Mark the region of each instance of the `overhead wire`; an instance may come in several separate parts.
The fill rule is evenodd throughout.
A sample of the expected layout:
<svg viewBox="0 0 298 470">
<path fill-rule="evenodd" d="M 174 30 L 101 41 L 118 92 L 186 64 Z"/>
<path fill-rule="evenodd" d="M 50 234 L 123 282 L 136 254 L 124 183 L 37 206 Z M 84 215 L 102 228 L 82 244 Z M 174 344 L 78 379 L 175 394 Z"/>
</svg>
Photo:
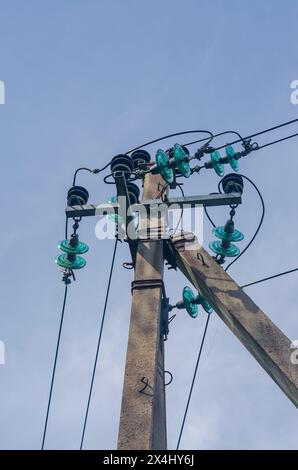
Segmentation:
<svg viewBox="0 0 298 470">
<path fill-rule="evenodd" d="M 256 133 L 248 136 L 244 137 L 244 140 L 247 140 L 251 138 L 256 137 L 280 128 L 291 124 L 298 121 L 298 119 L 295 119 L 279 125 L 273 127 Z M 263 146 L 258 147 L 257 150 L 258 150 L 265 147 L 265 146 L 272 145 L 281 141 L 297 136 L 298 134 L 294 134 L 272 142 Z M 232 145 L 236 143 L 240 142 L 240 139 L 213 149 L 215 150 L 219 150 L 228 146 L 228 145 Z"/>
<path fill-rule="evenodd" d="M 210 314 L 208 314 L 208 315 L 205 326 L 203 336 L 201 342 L 197 359 L 196 363 L 193 377 L 189 393 L 185 410 L 181 426 L 177 443 L 176 450 L 179 450 L 179 448 L 186 420 L 193 390 L 200 361 L 203 348 L 209 323 L 210 319 Z"/>
<path fill-rule="evenodd" d="M 283 127 L 292 124 L 296 122 L 298 122 L 298 118 L 277 125 L 255 133 L 244 137 L 241 137 L 240 135 L 239 139 L 233 141 L 229 143 L 216 148 L 213 150 L 219 150 L 222 148 L 224 148 L 229 145 L 232 145 L 239 142 L 247 140 L 251 138 L 256 137 Z M 205 138 L 183 144 L 185 146 L 191 145 L 197 143 L 203 142 L 207 140 L 208 139 Z M 214 138 L 225 134 L 225 132 L 218 134 L 214 134 Z M 231 131 L 232 132 L 235 133 L 235 131 Z M 231 132 L 227 131 L 226 132 Z"/>
<path fill-rule="evenodd" d="M 85 167 L 81 167 L 76 169 L 74 173 L 73 180 L 73 181 L 72 185 L 75 186 L 76 182 L 76 180 L 78 173 L 82 171 L 86 171 L 90 173 L 97 174 L 103 171 L 109 166 L 111 162 L 109 161 L 105 166 L 100 169 L 92 169 Z"/>
<path fill-rule="evenodd" d="M 265 282 L 266 281 L 279 277 L 292 273 L 298 271 L 298 267 L 284 272 L 283 272 L 258 280 L 241 286 L 241 288 L 245 288 L 250 286 Z"/>
<path fill-rule="evenodd" d="M 298 136 L 298 133 L 296 133 L 291 135 L 290 135 L 286 137 L 280 139 L 267 143 L 260 146 L 258 146 L 257 150 L 259 150 L 275 144 L 280 142 L 285 141 L 294 137 Z"/>
<path fill-rule="evenodd" d="M 100 327 L 99 335 L 97 345 L 92 374 L 87 403 L 84 420 L 83 427 L 80 444 L 80 450 L 82 450 L 84 442 L 85 435 L 87 422 L 88 418 L 90 405 L 94 383 L 99 353 L 102 337 L 103 330 L 106 314 L 111 284 L 114 267 L 118 242 L 118 238 L 116 238 L 115 241 L 111 264 L 106 293 L 104 305 Z"/>
<path fill-rule="evenodd" d="M 178 136 L 183 135 L 195 133 L 205 133 L 209 134 L 209 138 L 202 139 L 205 141 L 206 140 L 210 143 L 213 138 L 213 133 L 209 131 L 203 130 L 189 130 L 187 131 L 178 132 L 171 134 L 169 134 L 153 140 L 147 142 L 134 148 L 129 150 L 130 151 L 125 152 L 125 154 L 128 154 L 157 142 Z"/>
<path fill-rule="evenodd" d="M 262 208 L 262 213 L 260 221 L 254 234 L 247 245 L 246 246 L 241 252 L 225 269 L 226 272 L 247 250 L 251 245 L 255 239 L 259 232 L 263 223 L 265 214 L 265 205 L 264 200 L 260 191 L 256 184 L 248 177 L 244 175 L 240 174 L 238 175 L 240 176 L 249 182 L 254 188 L 257 192 L 259 196 L 261 202 Z M 220 192 L 220 185 L 222 180 L 218 183 L 218 188 Z"/>
<path fill-rule="evenodd" d="M 213 139 L 217 137 L 219 137 L 228 134 L 234 134 L 238 136 L 239 140 L 238 140 L 239 142 L 244 140 L 244 138 L 236 131 L 224 131 L 213 135 Z M 209 139 L 204 138 L 202 139 L 201 139 L 186 143 L 183 144 L 183 146 L 187 146 L 186 147 L 193 144 L 203 142 Z"/>
<path fill-rule="evenodd" d="M 56 370 L 58 356 L 60 344 L 62 329 L 63 323 L 66 304 L 68 289 L 68 284 L 65 284 L 65 288 L 63 302 L 61 315 L 59 328 L 57 341 L 54 362 L 51 380 L 49 396 L 48 401 L 45 421 L 43 433 L 42 444 L 41 450 L 44 450 L 46 435 L 47 431 L 49 414 L 51 405 L 53 388 Z"/>
</svg>

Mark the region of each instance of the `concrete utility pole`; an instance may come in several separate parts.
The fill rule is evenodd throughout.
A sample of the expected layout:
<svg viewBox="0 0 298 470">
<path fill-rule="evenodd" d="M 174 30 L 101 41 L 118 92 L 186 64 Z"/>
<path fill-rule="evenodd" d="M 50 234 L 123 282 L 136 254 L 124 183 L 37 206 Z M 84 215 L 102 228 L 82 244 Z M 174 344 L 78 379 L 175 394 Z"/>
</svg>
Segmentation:
<svg viewBox="0 0 298 470">
<path fill-rule="evenodd" d="M 190 243 L 182 237 L 176 237 L 173 244 L 177 265 L 187 278 L 202 294 L 207 301 L 211 304 L 215 311 L 236 336 L 293 403 L 298 408 L 298 368 L 296 364 L 292 364 L 290 359 L 291 353 L 291 342 L 224 270 L 196 241 L 193 235 L 194 241 Z"/>
<path fill-rule="evenodd" d="M 136 255 L 135 278 L 132 287 L 132 305 L 125 373 L 119 431 L 118 450 L 148 450 L 152 449 L 163 450 L 167 448 L 164 373 L 164 343 L 161 331 L 161 306 L 163 287 L 163 274 L 164 266 L 163 243 L 161 239 L 151 241 L 139 241 Z M 145 177 L 143 199 L 147 200 L 156 199 L 165 183 L 160 175 L 147 174 Z M 161 217 L 151 217 L 150 228 L 162 232 L 166 215 Z"/>
</svg>

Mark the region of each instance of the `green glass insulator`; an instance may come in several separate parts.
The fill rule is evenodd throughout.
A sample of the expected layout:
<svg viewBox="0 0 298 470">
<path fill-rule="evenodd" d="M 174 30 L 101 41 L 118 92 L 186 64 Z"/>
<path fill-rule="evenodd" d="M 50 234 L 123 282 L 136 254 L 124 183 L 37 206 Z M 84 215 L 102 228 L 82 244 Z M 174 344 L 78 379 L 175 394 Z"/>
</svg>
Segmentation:
<svg viewBox="0 0 298 470">
<path fill-rule="evenodd" d="M 228 159 L 229 163 L 233 170 L 237 172 L 238 170 L 238 162 L 237 158 L 234 157 L 236 153 L 232 146 L 230 145 L 229 144 L 226 148 L 226 155 Z"/>
<path fill-rule="evenodd" d="M 213 308 L 211 306 L 201 294 L 198 294 L 199 300 L 199 302 L 202 306 L 205 311 L 209 314 L 213 312 Z"/>
<path fill-rule="evenodd" d="M 66 253 L 73 254 L 83 254 L 89 251 L 89 246 L 85 243 L 79 241 L 77 245 L 76 246 L 72 246 L 68 240 L 64 240 L 59 243 L 58 248 L 62 251 Z"/>
<path fill-rule="evenodd" d="M 121 224 L 123 221 L 123 217 L 120 215 L 115 213 L 113 214 L 108 214 L 106 217 L 114 223 L 117 224 Z M 109 204 L 117 204 L 118 200 L 117 196 L 112 196 L 108 201 Z"/>
<path fill-rule="evenodd" d="M 190 288 L 186 286 L 186 287 L 183 288 L 183 295 L 182 295 L 184 306 L 189 315 L 193 318 L 196 318 L 198 315 L 198 305 L 194 303 L 196 297 L 195 296 L 193 292 Z"/>
<path fill-rule="evenodd" d="M 76 269 L 80 269 L 84 267 L 85 267 L 86 263 L 85 259 L 77 255 L 73 261 L 71 261 L 67 258 L 67 254 L 65 253 L 66 254 L 61 254 L 56 257 L 55 261 L 57 265 L 65 269 L 72 269 L 72 270 Z"/>
<path fill-rule="evenodd" d="M 187 154 L 181 145 L 177 144 L 175 144 L 173 148 L 173 155 L 177 168 L 179 171 L 183 176 L 188 178 L 190 175 L 190 167 Z"/>
<path fill-rule="evenodd" d="M 158 149 L 156 155 L 156 162 L 159 172 L 163 178 L 167 183 L 172 183 L 174 179 L 174 170 L 168 166 L 169 164 L 169 157 L 167 153 L 161 149 Z"/>
<path fill-rule="evenodd" d="M 232 244 L 228 247 L 226 248 L 222 246 L 222 242 L 218 240 L 209 243 L 209 248 L 216 254 L 228 257 L 234 257 L 239 255 L 240 254 L 240 250 L 237 246 Z"/>
<path fill-rule="evenodd" d="M 241 231 L 240 231 L 236 229 L 231 233 L 226 232 L 223 226 L 219 226 L 219 227 L 214 228 L 212 232 L 213 232 L 216 237 L 222 240 L 234 242 L 238 242 L 244 239 L 244 236 Z"/>
<path fill-rule="evenodd" d="M 211 155 L 211 160 L 213 168 L 218 175 L 219 176 L 223 176 L 224 174 L 224 165 L 219 161 L 220 157 L 221 159 L 219 151 L 215 150 L 217 151 L 212 152 Z"/>
</svg>

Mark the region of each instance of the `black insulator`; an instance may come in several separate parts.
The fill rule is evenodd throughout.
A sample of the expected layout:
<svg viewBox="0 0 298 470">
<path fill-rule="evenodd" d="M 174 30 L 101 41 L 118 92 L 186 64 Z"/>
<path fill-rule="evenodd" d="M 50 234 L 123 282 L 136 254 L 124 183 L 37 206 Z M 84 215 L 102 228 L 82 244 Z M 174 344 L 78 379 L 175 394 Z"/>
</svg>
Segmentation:
<svg viewBox="0 0 298 470">
<path fill-rule="evenodd" d="M 127 177 L 132 173 L 134 165 L 131 156 L 123 154 L 119 154 L 112 158 L 110 166 L 111 169 L 111 173 L 120 172 L 124 173 Z"/>
<path fill-rule="evenodd" d="M 81 186 L 74 186 L 69 189 L 67 196 L 67 205 L 70 206 L 83 205 L 87 204 L 87 202 L 89 198 L 89 194 L 87 190 L 83 187 Z"/>
<path fill-rule="evenodd" d="M 127 188 L 131 204 L 135 204 L 139 202 L 140 191 L 137 185 L 133 183 L 129 182 L 127 184 Z"/>
<path fill-rule="evenodd" d="M 131 157 L 133 161 L 134 168 L 136 168 L 140 166 L 141 165 L 145 165 L 146 163 L 150 163 L 151 159 L 151 157 L 149 153 L 145 150 L 140 149 L 135 151 L 131 154 Z"/>
<path fill-rule="evenodd" d="M 244 184 L 243 179 L 241 176 L 234 173 L 230 173 L 225 176 L 222 180 L 222 187 L 225 194 L 233 193 L 234 192 L 243 194 L 243 188 Z"/>
</svg>

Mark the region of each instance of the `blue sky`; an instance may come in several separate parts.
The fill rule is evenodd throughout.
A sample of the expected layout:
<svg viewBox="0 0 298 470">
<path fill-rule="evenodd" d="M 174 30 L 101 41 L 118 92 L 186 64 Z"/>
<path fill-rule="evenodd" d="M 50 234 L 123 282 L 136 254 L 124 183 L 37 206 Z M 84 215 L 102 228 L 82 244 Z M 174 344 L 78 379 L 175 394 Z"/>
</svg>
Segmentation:
<svg viewBox="0 0 298 470">
<path fill-rule="evenodd" d="M 40 448 L 63 291 L 60 274 L 53 261 L 57 252 L 56 243 L 63 238 L 65 198 L 74 170 L 79 166 L 101 167 L 113 156 L 145 141 L 171 132 L 199 128 L 218 132 L 234 128 L 245 135 L 297 117 L 297 107 L 290 103 L 290 83 L 298 77 L 297 24 L 298 2 L 287 0 L 283 2 L 166 0 L 149 2 L 132 0 L 10 1 L 0 0 L 0 79 L 6 84 L 6 104 L 0 106 L 2 188 L 1 261 L 1 311 L 0 338 L 6 344 L 6 366 L 1 366 L 0 445 L 2 449 L 36 449 Z M 181 448 L 204 449 L 297 448 L 297 417 L 295 408 L 214 313 Z M 47 439 L 47 448 L 78 449 L 113 242 L 96 240 L 94 232 L 96 220 L 88 219 L 81 224 L 80 237 L 90 245 L 87 265 L 70 289 Z M 263 229 L 248 253 L 231 268 L 230 274 L 241 284 L 297 266 L 297 143 L 295 139 L 253 154 L 240 162 L 240 170 L 257 183 L 266 199 L 267 211 Z M 131 273 L 122 269 L 120 264 L 130 256 L 125 246 L 119 251 L 85 442 L 86 449 L 115 448 L 116 444 L 130 310 L 130 291 Z M 174 374 L 174 382 L 167 388 L 168 439 L 170 449 L 175 447 L 205 318 L 203 313 L 196 323 L 182 312 L 173 324 L 166 348 L 166 368 Z M 247 289 L 254 300 L 291 339 L 298 339 L 296 274 Z M 237 214 L 237 226 L 250 238 L 260 218 L 260 204 L 254 192 L 247 186 L 243 203 Z M 218 178 L 211 171 L 189 179 L 184 186 L 187 195 L 208 193 L 216 190 Z M 112 193 L 99 176 L 81 175 L 79 182 L 89 188 L 91 202 L 105 202 Z M 174 303 L 186 283 L 181 273 L 166 273 L 167 291 Z M 259 139 L 260 144 L 298 130 L 296 125 Z M 221 208 L 210 211 L 219 225 L 225 222 L 228 210 Z M 211 228 L 205 222 L 205 244 L 212 239 Z"/>
</svg>

